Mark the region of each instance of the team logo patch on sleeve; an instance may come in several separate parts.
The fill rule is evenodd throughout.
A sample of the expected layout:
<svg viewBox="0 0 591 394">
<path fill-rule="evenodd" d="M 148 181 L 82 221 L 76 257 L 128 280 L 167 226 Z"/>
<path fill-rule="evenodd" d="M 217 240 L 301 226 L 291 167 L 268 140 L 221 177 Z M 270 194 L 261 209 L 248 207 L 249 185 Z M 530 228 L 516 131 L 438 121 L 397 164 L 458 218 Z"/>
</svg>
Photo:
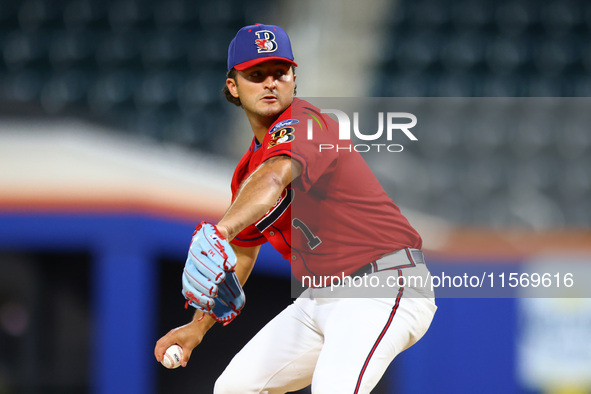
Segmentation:
<svg viewBox="0 0 591 394">
<path fill-rule="evenodd" d="M 295 130 L 292 126 L 288 126 L 271 133 L 271 141 L 269 141 L 269 146 L 268 144 L 267 149 L 269 149 L 277 145 L 281 144 L 295 140 L 295 135 L 293 134 Z"/>
<path fill-rule="evenodd" d="M 279 144 L 291 142 L 296 138 L 294 134 L 295 130 L 292 126 L 287 126 L 273 132 L 271 135 L 271 140 L 268 145 L 267 150 Z"/>
<path fill-rule="evenodd" d="M 280 122 L 276 124 L 270 129 L 269 134 L 271 134 L 278 130 L 287 126 L 289 126 L 294 125 L 299 123 L 299 120 L 295 119 L 289 119 Z"/>
</svg>

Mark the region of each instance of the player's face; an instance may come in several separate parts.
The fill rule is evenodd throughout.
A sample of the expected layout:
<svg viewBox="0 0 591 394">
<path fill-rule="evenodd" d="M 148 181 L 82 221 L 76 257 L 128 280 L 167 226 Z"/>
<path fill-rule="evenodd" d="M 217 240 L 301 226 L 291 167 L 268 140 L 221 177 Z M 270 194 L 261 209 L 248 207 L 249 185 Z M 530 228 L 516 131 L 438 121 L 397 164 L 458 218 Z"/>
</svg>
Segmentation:
<svg viewBox="0 0 591 394">
<path fill-rule="evenodd" d="M 233 84 L 228 85 L 230 91 L 234 96 L 239 98 L 246 112 L 263 117 L 276 117 L 286 109 L 291 103 L 293 98 L 295 86 L 295 75 L 290 63 L 281 61 L 277 62 L 265 62 L 242 71 L 238 71 L 235 80 Z"/>
</svg>

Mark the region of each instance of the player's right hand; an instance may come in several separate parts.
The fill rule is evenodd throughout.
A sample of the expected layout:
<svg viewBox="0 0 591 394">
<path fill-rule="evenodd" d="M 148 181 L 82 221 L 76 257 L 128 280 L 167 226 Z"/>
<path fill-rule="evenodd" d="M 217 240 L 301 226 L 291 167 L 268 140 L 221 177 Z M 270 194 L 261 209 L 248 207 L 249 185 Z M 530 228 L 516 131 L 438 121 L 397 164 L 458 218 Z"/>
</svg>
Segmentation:
<svg viewBox="0 0 591 394">
<path fill-rule="evenodd" d="M 198 321 L 192 321 L 192 322 L 171 330 L 165 335 L 157 341 L 154 352 L 155 357 L 158 362 L 161 362 L 167 349 L 171 346 L 175 344 L 179 345 L 182 349 L 181 367 L 185 367 L 189 360 L 193 349 L 200 344 L 205 333 L 199 326 Z"/>
</svg>

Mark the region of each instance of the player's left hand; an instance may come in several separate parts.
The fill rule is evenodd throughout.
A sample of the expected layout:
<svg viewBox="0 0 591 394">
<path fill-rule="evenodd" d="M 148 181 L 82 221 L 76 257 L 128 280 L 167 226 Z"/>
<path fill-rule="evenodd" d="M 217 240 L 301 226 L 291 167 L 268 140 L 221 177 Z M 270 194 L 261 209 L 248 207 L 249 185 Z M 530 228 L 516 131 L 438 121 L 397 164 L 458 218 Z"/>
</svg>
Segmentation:
<svg viewBox="0 0 591 394">
<path fill-rule="evenodd" d="M 239 314 L 245 303 L 245 296 L 242 288 L 234 272 L 236 261 L 235 253 L 228 242 L 213 224 L 202 222 L 194 233 L 182 277 L 182 292 L 188 304 L 209 314 L 217 321 L 228 324 Z"/>
</svg>

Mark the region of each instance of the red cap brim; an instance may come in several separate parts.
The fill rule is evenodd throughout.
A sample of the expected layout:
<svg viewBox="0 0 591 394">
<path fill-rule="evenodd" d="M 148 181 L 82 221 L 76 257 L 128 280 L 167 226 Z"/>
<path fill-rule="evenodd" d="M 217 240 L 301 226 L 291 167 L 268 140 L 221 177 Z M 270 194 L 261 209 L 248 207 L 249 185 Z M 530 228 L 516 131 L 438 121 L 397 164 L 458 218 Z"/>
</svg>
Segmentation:
<svg viewBox="0 0 591 394">
<path fill-rule="evenodd" d="M 246 69 L 267 61 L 284 61 L 292 64 L 297 67 L 299 65 L 292 60 L 282 57 L 262 57 L 254 59 L 235 65 L 234 68 L 239 71 L 242 71 Z"/>
</svg>

